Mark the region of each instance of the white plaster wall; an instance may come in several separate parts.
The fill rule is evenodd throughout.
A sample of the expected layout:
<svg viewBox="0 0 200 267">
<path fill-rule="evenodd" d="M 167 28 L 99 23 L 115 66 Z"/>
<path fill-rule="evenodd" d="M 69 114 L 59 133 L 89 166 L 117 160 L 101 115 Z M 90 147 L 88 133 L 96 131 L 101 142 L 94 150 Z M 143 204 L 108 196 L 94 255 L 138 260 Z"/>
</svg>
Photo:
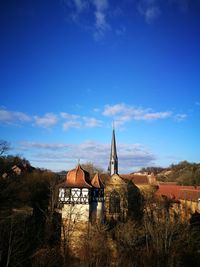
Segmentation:
<svg viewBox="0 0 200 267">
<path fill-rule="evenodd" d="M 73 221 L 74 222 L 80 222 L 78 221 L 88 222 L 89 220 L 89 204 L 74 204 L 76 205 L 70 204 L 64 204 L 63 208 L 62 209 L 62 219 L 69 219 Z"/>
<path fill-rule="evenodd" d="M 100 220 L 98 221 L 103 222 L 104 218 L 104 203 L 102 202 L 98 202 L 97 205 L 97 209 L 96 214 L 97 220 Z"/>
</svg>

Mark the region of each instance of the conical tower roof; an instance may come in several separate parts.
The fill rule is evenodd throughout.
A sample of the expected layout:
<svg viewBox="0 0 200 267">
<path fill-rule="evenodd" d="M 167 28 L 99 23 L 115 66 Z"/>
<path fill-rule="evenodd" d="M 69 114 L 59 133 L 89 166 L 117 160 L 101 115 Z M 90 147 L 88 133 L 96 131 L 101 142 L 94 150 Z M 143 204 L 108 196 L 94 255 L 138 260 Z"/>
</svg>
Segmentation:
<svg viewBox="0 0 200 267">
<path fill-rule="evenodd" d="M 112 135 L 111 150 L 110 157 L 110 161 L 108 169 L 110 173 L 110 175 L 117 174 L 118 172 L 118 163 L 117 150 L 116 146 L 115 133 L 114 126 L 113 128 Z"/>
<path fill-rule="evenodd" d="M 92 186 L 90 185 L 89 178 L 89 173 L 83 169 L 82 168 L 79 163 L 76 168 L 72 170 L 70 170 L 67 174 L 66 179 L 66 183 L 67 187 L 87 188 L 91 188 Z"/>
<path fill-rule="evenodd" d="M 115 131 L 113 128 L 112 136 L 111 151 L 110 159 L 117 159 L 117 153 L 116 144 L 115 135 Z"/>
<path fill-rule="evenodd" d="M 103 183 L 102 183 L 98 173 L 97 172 L 91 181 L 91 185 L 96 188 L 104 188 L 104 187 Z"/>
</svg>

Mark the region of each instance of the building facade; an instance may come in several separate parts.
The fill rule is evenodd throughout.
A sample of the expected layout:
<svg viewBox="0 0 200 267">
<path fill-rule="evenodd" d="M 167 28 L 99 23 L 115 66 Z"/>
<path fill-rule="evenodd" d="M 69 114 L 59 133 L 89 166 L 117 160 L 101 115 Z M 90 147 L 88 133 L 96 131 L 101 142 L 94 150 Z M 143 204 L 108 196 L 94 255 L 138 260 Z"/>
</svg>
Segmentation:
<svg viewBox="0 0 200 267">
<path fill-rule="evenodd" d="M 139 218 L 139 213 L 141 212 L 142 202 L 142 197 L 139 188 L 134 184 L 133 180 L 128 179 L 118 174 L 118 162 L 116 140 L 115 135 L 115 131 L 113 128 L 112 136 L 110 157 L 109 166 L 109 173 L 102 175 L 97 174 L 93 177 L 90 177 L 89 173 L 82 168 L 80 164 L 77 165 L 75 169 L 69 171 L 66 176 L 64 183 L 60 184 L 58 190 L 58 201 L 62 218 L 62 220 L 77 222 L 93 223 L 98 222 L 125 221 L 130 216 L 135 218 Z"/>
</svg>

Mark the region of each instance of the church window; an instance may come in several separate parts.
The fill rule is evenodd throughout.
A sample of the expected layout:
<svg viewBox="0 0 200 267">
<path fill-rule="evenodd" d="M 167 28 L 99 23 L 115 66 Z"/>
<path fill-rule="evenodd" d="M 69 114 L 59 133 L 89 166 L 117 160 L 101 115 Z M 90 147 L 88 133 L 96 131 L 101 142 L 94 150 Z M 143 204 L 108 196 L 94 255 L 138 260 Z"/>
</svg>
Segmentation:
<svg viewBox="0 0 200 267">
<path fill-rule="evenodd" d="M 120 213 L 120 197 L 119 193 L 114 190 L 114 191 L 111 192 L 109 200 L 109 213 Z"/>
</svg>

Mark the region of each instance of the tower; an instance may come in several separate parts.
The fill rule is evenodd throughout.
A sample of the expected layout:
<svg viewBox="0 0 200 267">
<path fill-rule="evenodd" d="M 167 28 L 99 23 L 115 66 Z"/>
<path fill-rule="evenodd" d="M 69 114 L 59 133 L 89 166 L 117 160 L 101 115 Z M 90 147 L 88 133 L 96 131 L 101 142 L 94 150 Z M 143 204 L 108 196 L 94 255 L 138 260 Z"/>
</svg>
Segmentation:
<svg viewBox="0 0 200 267">
<path fill-rule="evenodd" d="M 113 126 L 112 139 L 111 147 L 110 162 L 109 167 L 108 169 L 110 173 L 110 175 L 117 174 L 118 174 L 118 161 L 117 152 L 116 145 L 115 134 L 115 130 Z"/>
</svg>

